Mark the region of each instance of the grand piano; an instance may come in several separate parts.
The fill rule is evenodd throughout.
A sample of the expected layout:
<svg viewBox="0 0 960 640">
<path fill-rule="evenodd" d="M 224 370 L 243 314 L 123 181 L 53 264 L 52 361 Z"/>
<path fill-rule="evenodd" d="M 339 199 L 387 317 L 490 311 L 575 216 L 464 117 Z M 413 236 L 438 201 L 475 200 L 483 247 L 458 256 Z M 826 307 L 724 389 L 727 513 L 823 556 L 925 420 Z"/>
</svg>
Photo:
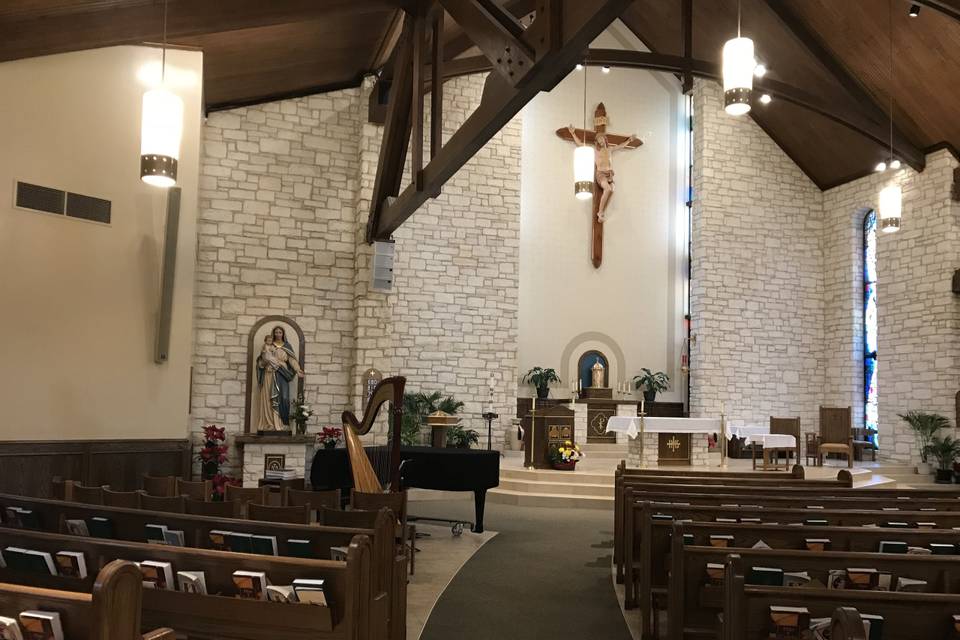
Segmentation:
<svg viewBox="0 0 960 640">
<path fill-rule="evenodd" d="M 499 485 L 500 452 L 496 451 L 468 449 L 402 446 L 400 450 L 401 487 L 448 491 L 473 491 L 475 501 L 475 523 L 471 530 L 476 533 L 484 532 L 483 525 L 486 491 Z M 354 485 L 347 450 L 341 449 L 319 449 L 315 454 L 311 471 L 311 484 L 316 490 L 337 489 L 347 492 Z M 363 447 L 382 483 L 388 483 L 389 468 L 384 462 L 389 459 L 389 448 L 385 446 Z"/>
</svg>

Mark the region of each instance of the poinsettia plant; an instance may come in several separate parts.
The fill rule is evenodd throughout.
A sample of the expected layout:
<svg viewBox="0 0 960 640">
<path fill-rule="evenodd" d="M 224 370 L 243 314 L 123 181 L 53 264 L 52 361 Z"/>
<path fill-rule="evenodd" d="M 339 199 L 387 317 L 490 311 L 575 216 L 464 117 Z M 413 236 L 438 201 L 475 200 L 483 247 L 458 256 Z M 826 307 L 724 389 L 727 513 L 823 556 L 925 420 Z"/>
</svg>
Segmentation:
<svg viewBox="0 0 960 640">
<path fill-rule="evenodd" d="M 213 500 L 218 501 L 223 499 L 225 485 L 238 482 L 235 479 L 222 473 L 221 467 L 227 460 L 228 447 L 225 443 L 226 437 L 224 428 L 213 425 L 208 425 L 203 428 L 204 440 L 204 447 L 199 451 L 198 459 L 201 463 L 201 476 L 203 480 L 212 480 L 213 488 Z"/>
<path fill-rule="evenodd" d="M 338 427 L 324 427 L 317 435 L 316 440 L 317 446 L 321 446 L 325 448 L 334 448 L 341 440 L 343 433 L 342 429 Z"/>
</svg>

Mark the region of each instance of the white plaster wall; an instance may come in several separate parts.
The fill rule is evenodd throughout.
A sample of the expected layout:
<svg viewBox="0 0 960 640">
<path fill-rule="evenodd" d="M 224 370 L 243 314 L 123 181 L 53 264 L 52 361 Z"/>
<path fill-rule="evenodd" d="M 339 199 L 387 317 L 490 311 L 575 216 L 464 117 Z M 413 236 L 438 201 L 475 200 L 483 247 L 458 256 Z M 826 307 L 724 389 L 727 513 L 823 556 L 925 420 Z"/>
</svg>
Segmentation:
<svg viewBox="0 0 960 640">
<path fill-rule="evenodd" d="M 168 51 L 168 72 L 186 106 L 178 177 L 182 194 L 169 361 L 158 366 L 154 361 L 166 193 L 139 180 L 141 100 L 145 87 L 136 75 L 145 65 L 159 63 L 160 50 L 146 47 L 116 47 L 0 63 L 0 81 L 5 97 L 0 103 L 0 206 L 0 334 L 4 335 L 3 362 L 0 366 L 0 439 L 181 438 L 187 434 L 201 104 L 202 55 L 198 52 Z M 13 208 L 15 181 L 20 180 L 112 200 L 112 224 L 106 225 Z"/>
<path fill-rule="evenodd" d="M 575 377 L 577 358 L 595 342 L 578 344 L 567 362 L 561 362 L 562 353 L 574 337 L 587 332 L 602 332 L 619 346 L 626 362 L 611 364 L 610 385 L 633 378 L 642 366 L 665 371 L 677 381 L 682 317 L 682 290 L 685 243 L 677 241 L 684 229 L 682 152 L 683 100 L 678 82 L 671 75 L 617 68 L 605 75 L 598 66 L 571 73 L 550 92 L 540 94 L 523 110 L 520 253 L 520 374 L 536 365 L 557 368 L 566 389 Z M 583 127 L 584 73 L 587 77 L 587 127 L 593 129 L 593 112 L 599 101 L 605 104 L 609 119 L 608 132 L 637 135 L 645 143 L 638 149 L 613 152 L 616 192 L 611 199 L 604 228 L 603 264 L 598 270 L 591 265 L 591 202 L 574 199 L 572 179 L 573 144 L 557 137 L 554 131 L 569 124 Z M 617 22 L 593 44 L 599 47 L 644 50 Z M 680 385 L 676 384 L 661 399 L 681 400 Z M 519 385 L 518 394 L 531 395 L 530 385 Z M 609 348 L 598 346 L 611 360 L 615 359 Z"/>
</svg>

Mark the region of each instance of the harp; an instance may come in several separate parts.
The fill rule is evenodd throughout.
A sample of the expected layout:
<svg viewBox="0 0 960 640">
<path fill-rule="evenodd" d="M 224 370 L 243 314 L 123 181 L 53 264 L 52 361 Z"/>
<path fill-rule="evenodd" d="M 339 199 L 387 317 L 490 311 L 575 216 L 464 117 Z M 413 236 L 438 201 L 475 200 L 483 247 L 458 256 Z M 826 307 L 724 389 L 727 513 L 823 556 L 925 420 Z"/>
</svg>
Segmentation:
<svg viewBox="0 0 960 640">
<path fill-rule="evenodd" d="M 373 390 L 360 421 L 351 411 L 343 411 L 342 416 L 343 430 L 355 489 L 362 492 L 376 493 L 381 492 L 386 481 L 390 483 L 390 491 L 395 492 L 400 491 L 400 453 L 403 398 L 405 378 L 397 376 L 384 379 Z M 376 470 L 359 437 L 368 433 L 372 427 L 383 404 L 390 402 L 390 417 L 392 424 L 390 441 L 386 447 L 375 447 L 371 449 Z"/>
</svg>

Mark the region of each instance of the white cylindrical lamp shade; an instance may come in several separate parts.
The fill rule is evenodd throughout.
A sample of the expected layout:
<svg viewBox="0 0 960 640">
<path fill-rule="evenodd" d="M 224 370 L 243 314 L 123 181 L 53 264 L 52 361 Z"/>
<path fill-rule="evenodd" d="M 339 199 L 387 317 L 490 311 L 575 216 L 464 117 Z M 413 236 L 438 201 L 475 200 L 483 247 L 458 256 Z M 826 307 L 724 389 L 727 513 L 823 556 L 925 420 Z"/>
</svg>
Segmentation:
<svg viewBox="0 0 960 640">
<path fill-rule="evenodd" d="M 582 145 L 575 148 L 574 155 L 574 170 L 575 192 L 576 198 L 583 200 L 593 198 L 595 155 L 595 151 L 594 146 Z"/>
<path fill-rule="evenodd" d="M 880 215 L 879 226 L 882 232 L 887 233 L 892 233 L 898 231 L 901 225 L 902 199 L 902 188 L 898 185 L 889 185 L 880 192 L 879 203 L 879 213 Z"/>
<path fill-rule="evenodd" d="M 141 140 L 141 181 L 154 186 L 169 187 L 176 184 L 177 172 L 183 124 L 183 102 L 179 96 L 163 88 L 157 88 L 146 92 L 143 97 Z"/>
<path fill-rule="evenodd" d="M 722 65 L 725 106 L 726 113 L 737 116 L 747 114 L 751 108 L 751 97 L 756 61 L 754 55 L 754 44 L 751 38 L 737 37 L 726 42 L 723 48 L 722 57 L 723 61 Z"/>
</svg>

